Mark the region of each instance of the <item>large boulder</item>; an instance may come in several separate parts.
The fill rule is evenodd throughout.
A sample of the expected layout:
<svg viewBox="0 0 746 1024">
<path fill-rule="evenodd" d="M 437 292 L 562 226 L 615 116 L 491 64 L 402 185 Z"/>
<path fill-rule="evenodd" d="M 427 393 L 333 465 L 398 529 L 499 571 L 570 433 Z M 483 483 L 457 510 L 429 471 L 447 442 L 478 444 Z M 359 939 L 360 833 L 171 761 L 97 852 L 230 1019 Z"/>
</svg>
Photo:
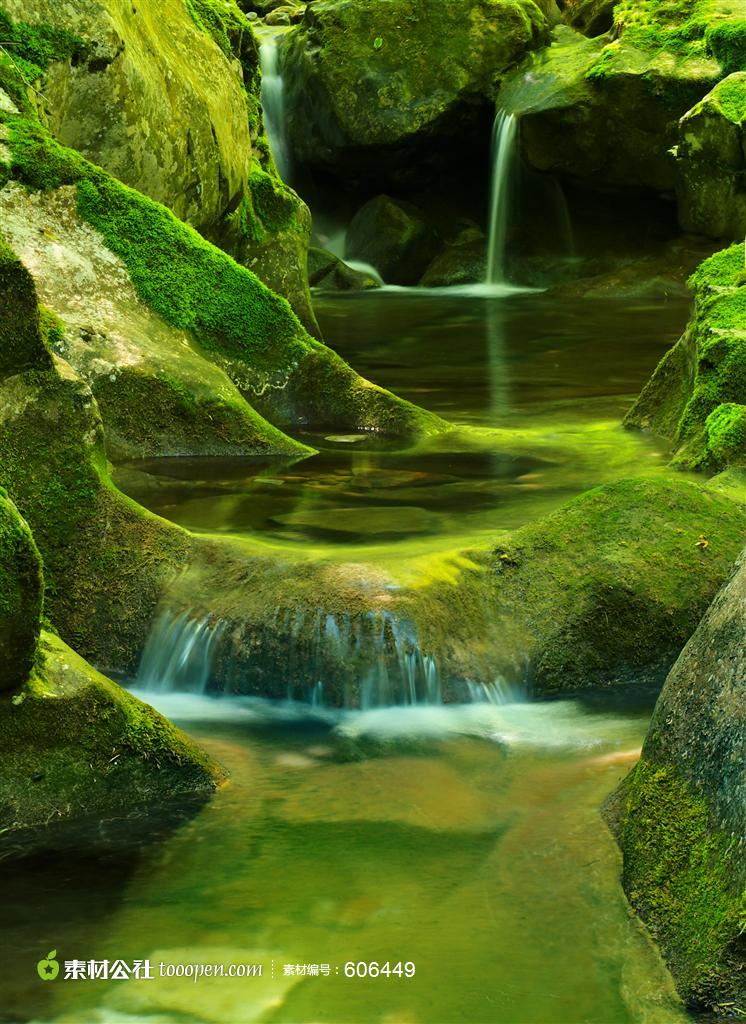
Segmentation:
<svg viewBox="0 0 746 1024">
<path fill-rule="evenodd" d="M 371 0 L 363 5 L 355 0 L 322 0 L 307 6 L 304 22 L 287 36 L 283 49 L 289 136 L 297 162 L 345 180 L 348 185 L 364 183 L 367 189 L 404 182 L 422 185 L 429 175 L 463 159 L 464 151 L 476 138 L 481 145 L 488 136 L 492 99 L 503 73 L 546 38 L 547 20 L 533 0 Z"/>
<path fill-rule="evenodd" d="M 746 560 L 742 559 L 738 570 L 716 598 L 666 680 L 644 744 L 641 761 L 625 781 L 615 801 L 616 826 L 624 859 L 623 883 L 631 903 L 646 922 L 665 957 L 684 999 L 697 1010 L 743 1006 L 746 995 L 744 924 L 746 917 L 746 604 Z"/>
<path fill-rule="evenodd" d="M 412 204 L 381 195 L 370 200 L 355 214 L 348 228 L 345 249 L 345 259 L 371 265 L 386 283 L 401 285 L 414 285 L 419 281 L 438 249 L 438 237 L 425 215 Z"/>
<path fill-rule="evenodd" d="M 718 253 L 702 263 L 691 279 L 695 294 L 695 308 L 686 330 L 680 340 L 664 357 L 624 421 L 627 427 L 649 430 L 672 440 L 674 463 L 683 468 L 714 471 L 746 461 L 742 410 L 746 404 L 746 282 L 743 245 L 737 245 Z"/>
<path fill-rule="evenodd" d="M 28 677 L 35 661 L 43 599 L 43 583 L 40 557 L 28 527 L 14 506 L 0 488 L 0 691 L 18 688 Z"/>
<path fill-rule="evenodd" d="M 677 184 L 680 223 L 685 230 L 716 238 L 741 239 L 746 233 L 746 70 L 730 75 L 716 86 L 712 91 L 681 119 L 679 130 L 679 141 L 676 148 Z"/>
<path fill-rule="evenodd" d="M 538 170 L 549 171 L 591 189 L 643 189 L 673 193 L 676 180 L 675 165 L 669 151 L 678 140 L 678 120 L 716 84 L 722 73 L 720 63 L 707 53 L 703 26 L 699 37 L 685 45 L 686 19 L 681 5 L 635 4 L 634 10 L 618 3 L 614 38 L 589 39 L 566 26 L 556 28 L 551 46 L 530 57 L 504 81 L 497 103 L 521 117 L 521 148 L 529 164 Z M 672 21 L 654 22 L 655 11 Z"/>
<path fill-rule="evenodd" d="M 306 206 L 292 192 L 293 216 L 275 231 L 271 228 L 257 238 L 250 223 L 252 209 L 261 202 L 268 187 L 257 177 L 264 168 L 281 203 L 289 190 L 278 180 L 263 133 L 258 48 L 250 25 L 233 0 L 215 4 L 200 0 L 165 0 L 161 3 L 123 4 L 118 0 L 85 0 L 68 5 L 49 0 L 8 0 L 3 7 L 21 25 L 13 53 L 26 58 L 21 48 L 39 32 L 65 33 L 78 44 L 69 53 L 60 45 L 47 61 L 41 87 L 36 95 L 42 117 L 57 138 L 132 187 L 173 210 L 176 215 L 250 267 L 272 288 L 286 297 L 311 333 L 317 332 L 305 274 L 305 255 L 310 235 L 310 217 Z"/>
</svg>

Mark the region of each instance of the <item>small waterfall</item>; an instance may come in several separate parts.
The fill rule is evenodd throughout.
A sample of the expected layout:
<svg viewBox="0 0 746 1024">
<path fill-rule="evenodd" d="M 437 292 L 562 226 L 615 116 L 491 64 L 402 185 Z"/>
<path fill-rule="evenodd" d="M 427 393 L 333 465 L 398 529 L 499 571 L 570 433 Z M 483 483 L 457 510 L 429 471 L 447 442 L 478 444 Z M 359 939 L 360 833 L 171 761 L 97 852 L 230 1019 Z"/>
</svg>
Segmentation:
<svg viewBox="0 0 746 1024">
<path fill-rule="evenodd" d="M 188 692 L 201 694 L 206 691 L 210 679 L 216 647 L 225 628 L 225 623 L 208 617 L 196 618 L 186 611 L 178 615 L 165 609 L 156 618 L 142 654 L 135 682 L 137 688 L 157 692 Z"/>
<path fill-rule="evenodd" d="M 506 270 L 506 251 L 508 235 L 512 182 L 515 164 L 518 118 L 500 109 L 495 118 L 492 141 L 492 170 L 486 283 L 490 285 L 504 285 L 509 283 Z"/>
<path fill-rule="evenodd" d="M 281 179 L 286 182 L 290 182 L 292 167 L 285 123 L 284 82 L 280 69 L 279 50 L 277 43 L 277 36 L 265 37 L 260 45 L 259 53 L 262 78 L 261 83 L 261 100 L 264 117 L 264 126 L 274 161 Z"/>
</svg>

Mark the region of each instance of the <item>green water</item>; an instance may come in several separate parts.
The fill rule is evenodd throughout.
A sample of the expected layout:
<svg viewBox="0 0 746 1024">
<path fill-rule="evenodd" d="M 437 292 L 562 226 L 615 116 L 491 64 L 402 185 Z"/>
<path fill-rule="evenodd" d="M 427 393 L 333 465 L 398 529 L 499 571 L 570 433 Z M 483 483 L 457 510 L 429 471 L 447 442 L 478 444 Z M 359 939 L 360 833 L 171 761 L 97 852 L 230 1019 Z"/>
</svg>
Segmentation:
<svg viewBox="0 0 746 1024">
<path fill-rule="evenodd" d="M 372 546 L 374 560 L 407 541 L 407 552 L 489 541 L 497 530 L 518 526 L 592 486 L 628 475 L 660 472 L 665 448 L 653 438 L 624 431 L 619 422 L 657 362 L 680 333 L 688 312 L 686 301 L 567 301 L 536 294 L 499 298 L 430 296 L 403 291 L 319 298 L 317 314 L 328 342 L 367 377 L 438 413 L 463 429 L 455 434 L 407 449 L 394 442 L 326 432 L 302 435 L 320 454 L 290 464 L 268 459 L 160 459 L 120 466 L 116 481 L 128 494 L 158 513 L 191 529 L 242 535 L 344 558 Z"/>
<path fill-rule="evenodd" d="M 569 703 L 424 707 L 367 712 L 325 713 L 238 699 L 158 696 L 160 708 L 196 736 L 230 772 L 230 782 L 199 813 L 154 844 L 100 856 L 69 853 L 4 867 L 1 877 L 0 1021 L 57 1024 L 348 1024 L 664 1024 L 685 1020 L 657 953 L 626 906 L 619 883 L 620 858 L 598 809 L 635 760 L 651 708 Z M 685 303 L 567 303 L 536 295 L 494 300 L 387 294 L 319 299 L 318 314 L 328 341 L 368 377 L 445 416 L 462 428 L 456 436 L 408 450 L 366 438 L 313 434 L 319 455 L 292 464 L 263 460 L 162 460 L 119 467 L 118 478 L 129 493 L 159 513 L 195 529 L 240 534 L 264 545 L 382 564 L 414 553 L 449 549 L 521 524 L 588 487 L 629 474 L 663 472 L 660 444 L 618 428 L 621 416 L 686 319 Z M 262 964 L 263 977 L 40 982 L 34 964 L 51 949 L 63 960 L 146 959 L 163 964 Z M 347 978 L 344 965 L 389 964 L 389 976 Z M 286 973 L 286 965 L 316 965 L 319 975 Z M 398 977 L 396 964 L 414 964 L 414 977 Z"/>
<path fill-rule="evenodd" d="M 5 1020 L 158 1024 L 301 1022 L 556 1024 L 666 1024 L 684 1019 L 657 955 L 626 908 L 618 883 L 619 855 L 597 809 L 630 765 L 614 756 L 640 745 L 648 713 L 633 709 L 588 710 L 567 702 L 540 706 L 400 709 L 354 715 L 335 723 L 284 720 L 259 703 L 220 704 L 201 698 L 166 698 L 162 708 L 187 725 L 231 771 L 231 781 L 197 817 L 164 842 L 131 858 L 99 863 L 72 858 L 39 865 L 35 874 L 15 868 L 3 873 L 4 934 L 13 933 L 13 948 L 4 950 L 0 988 Z M 166 963 L 256 963 L 264 966 L 264 977 L 39 983 L 32 965 L 51 947 L 64 959 L 144 959 Z M 415 977 L 346 978 L 345 962 L 414 963 Z M 329 976 L 284 976 L 285 965 L 329 964 Z"/>
</svg>

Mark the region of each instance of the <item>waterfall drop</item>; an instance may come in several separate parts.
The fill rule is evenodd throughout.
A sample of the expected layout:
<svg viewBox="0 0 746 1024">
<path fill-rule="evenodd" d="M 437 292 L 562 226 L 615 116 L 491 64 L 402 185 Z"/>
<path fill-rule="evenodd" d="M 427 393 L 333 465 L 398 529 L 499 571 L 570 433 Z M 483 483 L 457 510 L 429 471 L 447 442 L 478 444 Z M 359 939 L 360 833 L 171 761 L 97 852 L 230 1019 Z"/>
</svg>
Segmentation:
<svg viewBox="0 0 746 1024">
<path fill-rule="evenodd" d="M 285 123 L 284 83 L 280 68 L 279 51 L 276 34 L 264 38 L 260 45 L 259 51 L 261 74 L 261 100 L 264 117 L 264 126 L 274 161 L 281 179 L 287 183 L 290 182 L 292 167 Z"/>
<path fill-rule="evenodd" d="M 507 285 L 506 256 L 512 188 L 511 187 L 515 163 L 518 120 L 516 116 L 501 109 L 495 118 L 492 141 L 492 170 L 486 284 L 496 286 Z"/>
<path fill-rule="evenodd" d="M 135 682 L 138 689 L 163 693 L 182 692 L 205 694 L 210 679 L 216 647 L 226 624 L 208 617 L 195 617 L 186 612 L 179 614 L 166 610 L 159 614 L 154 623 L 142 654 Z"/>
</svg>

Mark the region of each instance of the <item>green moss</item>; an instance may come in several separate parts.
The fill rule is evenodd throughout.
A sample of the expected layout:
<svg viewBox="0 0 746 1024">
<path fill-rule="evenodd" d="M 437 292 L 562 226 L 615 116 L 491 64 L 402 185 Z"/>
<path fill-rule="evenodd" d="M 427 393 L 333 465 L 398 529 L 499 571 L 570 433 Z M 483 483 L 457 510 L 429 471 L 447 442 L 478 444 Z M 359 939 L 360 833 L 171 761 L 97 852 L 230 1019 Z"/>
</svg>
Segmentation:
<svg viewBox="0 0 746 1024">
<path fill-rule="evenodd" d="M 531 653 L 533 685 L 543 694 L 592 686 L 662 680 L 728 573 L 743 544 L 746 527 L 746 508 L 690 482 L 676 479 L 625 480 L 588 491 L 553 514 L 508 535 L 495 552 L 495 599 L 504 621 L 522 623 L 525 650 Z M 704 550 L 697 546 L 700 536 L 708 538 L 709 546 Z"/>
<path fill-rule="evenodd" d="M 225 55 L 229 57 L 237 55 L 240 51 L 241 37 L 245 32 L 251 34 L 251 28 L 248 20 L 234 0 L 184 0 L 187 10 L 198 28 L 211 36 Z"/>
<path fill-rule="evenodd" d="M 56 61 L 79 57 L 86 49 L 83 41 L 66 31 L 44 24 L 31 24 L 13 21 L 4 9 L 0 6 L 0 85 L 22 109 L 29 110 L 31 106 L 28 93 L 49 65 Z"/>
<path fill-rule="evenodd" d="M 249 191 L 242 202 L 239 212 L 239 220 L 242 233 L 248 240 L 257 243 L 264 243 L 281 233 L 298 226 L 297 219 L 302 203 L 296 193 L 274 176 L 256 168 L 251 171 L 249 179 Z"/>
<path fill-rule="evenodd" d="M 722 464 L 746 464 L 746 404 L 722 403 L 708 416 L 705 424 L 707 436 L 707 447 L 715 461 Z"/>
<path fill-rule="evenodd" d="M 714 91 L 714 99 L 724 115 L 735 124 L 741 124 L 746 118 L 746 78 L 743 74 L 729 77 L 717 85 Z"/>
<path fill-rule="evenodd" d="M 729 966 L 734 970 L 735 942 L 745 908 L 744 895 L 735 882 L 737 840 L 712 827 L 707 802 L 669 767 L 658 767 L 642 760 L 625 785 L 625 808 L 620 840 L 624 856 L 623 882 L 631 903 L 643 917 L 663 951 L 679 987 L 689 1002 L 701 1007 L 713 1007 L 727 997 Z"/>
<path fill-rule="evenodd" d="M 26 681 L 34 665 L 43 604 L 43 582 L 40 556 L 29 529 L 10 500 L 4 495 L 0 500 L 0 691 L 17 688 Z"/>
<path fill-rule="evenodd" d="M 708 28 L 706 39 L 710 51 L 723 67 L 724 74 L 746 70 L 746 19 L 736 21 L 726 21 Z"/>
</svg>

